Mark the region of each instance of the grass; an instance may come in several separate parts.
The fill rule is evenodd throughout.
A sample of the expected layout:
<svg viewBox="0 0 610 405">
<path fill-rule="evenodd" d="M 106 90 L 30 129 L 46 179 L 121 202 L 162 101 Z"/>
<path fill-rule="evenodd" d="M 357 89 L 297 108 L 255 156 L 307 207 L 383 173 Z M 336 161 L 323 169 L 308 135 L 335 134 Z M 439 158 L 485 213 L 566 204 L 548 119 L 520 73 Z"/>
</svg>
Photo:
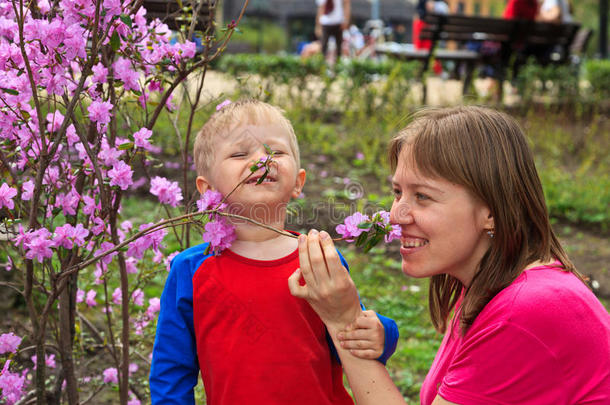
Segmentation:
<svg viewBox="0 0 610 405">
<path fill-rule="evenodd" d="M 382 105 L 380 111 L 372 111 L 363 105 L 366 101 L 361 92 L 354 96 L 352 106 L 348 111 L 326 110 L 320 106 L 300 109 L 284 106 L 299 138 L 303 167 L 309 172 L 304 197 L 291 203 L 288 228 L 303 231 L 313 227 L 331 231 L 347 214 L 356 210 L 389 208 L 392 200 L 388 178 L 390 174 L 385 152 L 388 142 L 396 131 L 405 125 L 413 108 L 408 106 L 400 110 Z M 571 224 L 579 230 L 583 225 L 606 233 L 610 223 L 610 182 L 608 175 L 610 166 L 608 130 L 609 124 L 602 113 L 571 119 L 564 114 L 548 111 L 542 113 L 531 110 L 516 117 L 526 131 L 535 156 L 552 217 L 558 222 Z M 416 404 L 420 387 L 442 338 L 432 327 L 427 310 L 427 280 L 406 279 L 400 269 L 400 259 L 395 247 L 379 247 L 365 255 L 349 245 L 339 245 L 340 249 L 350 264 L 351 273 L 366 306 L 396 320 L 401 336 L 397 351 L 388 363 L 388 369 L 408 402 Z M 125 199 L 122 217 L 138 224 L 152 222 L 168 215 L 152 199 L 136 196 Z M 170 151 L 166 159 L 177 160 L 175 134 L 168 118 L 164 117 L 155 128 L 156 139 L 163 139 L 163 146 Z M 167 273 L 159 270 L 146 288 L 147 296 L 159 296 Z M 165 242 L 167 254 L 182 249 L 176 236 L 170 232 Z M 213 106 L 206 106 L 197 115 L 198 124 L 211 114 Z M 180 181 L 182 176 L 168 169 L 166 174 Z M 273 99 L 272 93 L 265 96 Z M 201 239 L 194 237 L 194 243 Z"/>
</svg>

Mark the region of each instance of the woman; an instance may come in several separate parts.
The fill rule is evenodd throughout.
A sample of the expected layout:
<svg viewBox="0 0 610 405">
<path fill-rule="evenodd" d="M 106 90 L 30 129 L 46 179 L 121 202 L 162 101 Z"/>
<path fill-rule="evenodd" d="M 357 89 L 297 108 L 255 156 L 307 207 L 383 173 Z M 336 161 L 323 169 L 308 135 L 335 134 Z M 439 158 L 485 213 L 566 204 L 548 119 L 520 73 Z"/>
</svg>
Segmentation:
<svg viewBox="0 0 610 405">
<path fill-rule="evenodd" d="M 503 113 L 481 107 L 459 107 L 422 112 L 391 142 L 390 150 L 395 198 L 391 212 L 391 220 L 401 227 L 402 272 L 411 277 L 430 277 L 430 314 L 435 326 L 445 337 L 421 389 L 421 404 L 610 404 L 610 316 L 584 283 L 552 231 L 540 181 L 525 137 L 516 122 Z M 355 357 L 349 352 L 358 348 L 358 319 L 362 317 L 353 283 L 341 265 L 328 234 L 312 231 L 298 241 L 301 267 L 289 278 L 289 286 L 293 295 L 307 299 L 325 323 L 337 347 L 357 404 L 403 404 L 404 400 L 382 365 Z"/>
</svg>

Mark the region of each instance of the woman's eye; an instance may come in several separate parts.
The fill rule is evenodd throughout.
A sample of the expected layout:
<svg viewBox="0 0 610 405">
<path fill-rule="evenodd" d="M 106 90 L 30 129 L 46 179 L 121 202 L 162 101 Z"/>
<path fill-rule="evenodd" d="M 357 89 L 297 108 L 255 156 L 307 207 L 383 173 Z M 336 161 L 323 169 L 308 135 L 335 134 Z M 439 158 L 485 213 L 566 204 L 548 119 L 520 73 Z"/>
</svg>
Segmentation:
<svg viewBox="0 0 610 405">
<path fill-rule="evenodd" d="M 430 197 L 422 193 L 418 193 L 420 192 L 416 193 L 415 192 L 415 196 L 417 200 L 429 200 L 430 198 Z"/>
<path fill-rule="evenodd" d="M 398 189 L 394 188 L 392 191 L 392 192 L 395 197 L 395 198 L 399 198 L 401 195 L 401 191 Z"/>
</svg>

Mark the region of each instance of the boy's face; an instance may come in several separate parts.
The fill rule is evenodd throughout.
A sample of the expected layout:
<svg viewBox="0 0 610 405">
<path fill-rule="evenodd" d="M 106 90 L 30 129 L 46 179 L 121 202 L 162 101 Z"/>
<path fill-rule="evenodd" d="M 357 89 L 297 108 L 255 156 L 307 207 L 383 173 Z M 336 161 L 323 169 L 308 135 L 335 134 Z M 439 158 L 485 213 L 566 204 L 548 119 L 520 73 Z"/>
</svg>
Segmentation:
<svg viewBox="0 0 610 405">
<path fill-rule="evenodd" d="M 208 173 L 203 176 L 198 176 L 196 181 L 199 192 L 203 193 L 209 189 L 217 190 L 223 195 L 229 194 L 237 184 L 251 173 L 250 168 L 254 162 L 267 155 L 264 144 L 268 145 L 275 153 L 269 168 L 269 173 L 265 181 L 258 185 L 255 181 L 263 175 L 264 170 L 260 170 L 252 175 L 248 181 L 237 189 L 229 198 L 228 202 L 233 205 L 241 205 L 245 208 L 269 207 L 288 202 L 291 198 L 295 198 L 300 194 L 305 182 L 305 171 L 298 168 L 295 155 L 290 145 L 289 134 L 279 126 L 273 125 L 245 125 L 236 128 L 225 134 L 217 134 L 214 142 L 215 158 Z"/>
</svg>

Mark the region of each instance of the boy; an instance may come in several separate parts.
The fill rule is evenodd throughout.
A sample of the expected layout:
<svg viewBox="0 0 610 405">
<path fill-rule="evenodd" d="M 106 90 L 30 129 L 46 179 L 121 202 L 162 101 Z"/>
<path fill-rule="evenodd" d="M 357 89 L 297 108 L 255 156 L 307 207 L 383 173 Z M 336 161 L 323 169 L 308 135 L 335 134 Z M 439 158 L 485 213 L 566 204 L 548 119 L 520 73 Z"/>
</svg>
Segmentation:
<svg viewBox="0 0 610 405">
<path fill-rule="evenodd" d="M 175 257 L 162 295 L 150 377 L 152 404 L 194 404 L 193 388 L 201 369 L 208 404 L 354 404 L 343 386 L 342 370 L 323 323 L 306 302 L 292 297 L 286 280 L 299 266 L 297 240 L 246 222 L 232 221 L 236 228 L 236 240 L 217 256 L 204 254 L 207 244 L 192 247 Z M 228 212 L 245 216 L 279 229 L 284 229 L 287 202 L 300 194 L 305 181 L 305 171 L 299 167 L 299 152 L 295 134 L 290 123 L 276 107 L 254 100 L 245 100 L 224 106 L 212 116 L 199 133 L 195 142 L 194 154 L 197 173 L 196 185 L 200 194 L 212 188 L 226 196 L 250 171 L 252 162 L 266 156 L 265 144 L 274 151 L 267 178 L 260 185 L 255 182 L 263 173 L 259 171 L 227 198 Z M 385 362 L 395 349 L 398 333 L 396 325 L 392 319 L 372 317 L 375 321 L 367 331 L 366 357 Z"/>
</svg>

